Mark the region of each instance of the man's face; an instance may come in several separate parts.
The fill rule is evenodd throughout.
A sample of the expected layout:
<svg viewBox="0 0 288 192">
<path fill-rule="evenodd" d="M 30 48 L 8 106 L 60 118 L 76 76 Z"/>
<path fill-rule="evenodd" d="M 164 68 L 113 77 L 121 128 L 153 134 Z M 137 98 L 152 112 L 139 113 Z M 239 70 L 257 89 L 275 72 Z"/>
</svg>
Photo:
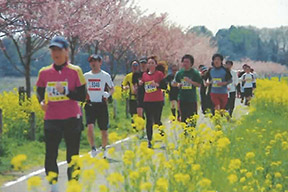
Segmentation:
<svg viewBox="0 0 288 192">
<path fill-rule="evenodd" d="M 232 65 L 230 63 L 226 63 L 225 65 L 225 69 L 226 67 L 229 71 L 230 70 L 232 69 Z"/>
<path fill-rule="evenodd" d="M 139 70 L 139 65 L 135 60 L 132 64 L 131 69 L 132 67 L 132 72 L 140 71 Z"/>
<path fill-rule="evenodd" d="M 186 70 L 187 70 L 191 69 L 192 65 L 190 59 L 186 58 L 185 58 L 182 63 L 183 68 Z"/>
<path fill-rule="evenodd" d="M 50 51 L 53 62 L 57 65 L 57 64 L 60 65 L 66 62 L 68 57 L 68 50 L 59 48 L 59 47 L 54 46 L 50 48 Z"/>
<path fill-rule="evenodd" d="M 215 59 L 214 57 L 213 64 L 214 62 L 214 67 L 218 67 L 217 68 L 221 66 L 222 62 L 220 57 L 216 57 Z"/>
<path fill-rule="evenodd" d="M 251 71 L 250 67 L 245 67 L 244 71 L 247 73 L 249 73 Z"/>
<path fill-rule="evenodd" d="M 102 61 L 94 60 L 93 59 L 89 62 L 90 64 L 90 66 L 92 70 L 100 70 L 101 69 Z"/>
<path fill-rule="evenodd" d="M 147 63 L 143 62 L 141 62 L 140 65 L 141 71 L 143 72 L 147 70 Z"/>
<path fill-rule="evenodd" d="M 177 70 L 178 72 L 178 67 L 177 66 L 173 66 L 172 69 L 172 73 L 175 74 L 176 74 Z"/>
</svg>

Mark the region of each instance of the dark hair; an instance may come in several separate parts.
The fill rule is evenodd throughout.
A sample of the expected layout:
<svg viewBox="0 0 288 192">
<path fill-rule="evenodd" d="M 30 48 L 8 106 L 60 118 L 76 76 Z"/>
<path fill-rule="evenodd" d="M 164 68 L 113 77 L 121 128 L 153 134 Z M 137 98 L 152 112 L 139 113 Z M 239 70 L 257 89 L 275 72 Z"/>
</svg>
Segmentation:
<svg viewBox="0 0 288 192">
<path fill-rule="evenodd" d="M 224 58 L 223 55 L 222 55 L 218 53 L 217 53 L 212 56 L 212 60 L 213 62 L 215 58 L 219 57 L 221 60 L 222 62 Z"/>
<path fill-rule="evenodd" d="M 148 57 L 147 61 L 150 59 L 154 60 L 156 64 L 158 64 L 157 60 L 157 56 L 151 56 L 149 57 Z"/>
<path fill-rule="evenodd" d="M 130 65 L 133 66 L 131 65 L 135 62 L 137 62 L 139 66 L 139 61 L 136 59 L 135 59 L 131 61 Z"/>
<path fill-rule="evenodd" d="M 192 66 L 194 63 L 194 57 L 193 56 L 189 54 L 186 54 L 182 57 L 181 62 L 185 61 L 183 60 L 185 59 L 189 59 L 191 63 Z"/>
<path fill-rule="evenodd" d="M 227 64 L 233 65 L 233 61 L 229 60 L 227 60 L 226 63 Z"/>
<path fill-rule="evenodd" d="M 165 73 L 165 67 L 163 65 L 159 64 L 156 66 L 156 70 L 159 71 L 161 71 L 164 75 Z"/>
</svg>

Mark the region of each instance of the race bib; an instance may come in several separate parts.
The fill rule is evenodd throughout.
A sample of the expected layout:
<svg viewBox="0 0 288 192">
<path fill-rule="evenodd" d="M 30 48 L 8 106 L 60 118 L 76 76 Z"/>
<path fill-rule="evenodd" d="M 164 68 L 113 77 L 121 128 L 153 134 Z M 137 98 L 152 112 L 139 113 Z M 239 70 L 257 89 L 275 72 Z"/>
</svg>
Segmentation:
<svg viewBox="0 0 288 192">
<path fill-rule="evenodd" d="M 151 93 L 157 91 L 157 87 L 153 85 L 152 86 L 152 81 L 147 81 L 149 82 L 145 82 L 145 92 L 147 93 Z"/>
<path fill-rule="evenodd" d="M 252 78 L 249 78 L 245 79 L 247 83 L 250 83 L 254 80 Z"/>
<path fill-rule="evenodd" d="M 101 80 L 99 79 L 89 79 L 88 82 L 88 90 L 91 91 L 101 91 L 101 87 L 100 84 Z"/>
<path fill-rule="evenodd" d="M 213 78 L 212 81 L 212 87 L 222 87 L 217 84 L 220 82 L 222 82 L 222 79 L 220 78 Z"/>
<path fill-rule="evenodd" d="M 60 101 L 65 101 L 70 99 L 64 94 L 60 93 L 56 90 L 56 83 L 58 82 L 48 82 L 46 88 L 48 102 L 49 101 L 55 102 Z M 64 88 L 64 93 L 68 93 L 68 83 L 67 81 L 64 81 L 60 82 L 61 84 Z"/>
<path fill-rule="evenodd" d="M 192 89 L 192 84 L 191 84 L 184 80 L 181 81 L 182 86 L 181 89 L 183 89 L 187 90 Z"/>
</svg>

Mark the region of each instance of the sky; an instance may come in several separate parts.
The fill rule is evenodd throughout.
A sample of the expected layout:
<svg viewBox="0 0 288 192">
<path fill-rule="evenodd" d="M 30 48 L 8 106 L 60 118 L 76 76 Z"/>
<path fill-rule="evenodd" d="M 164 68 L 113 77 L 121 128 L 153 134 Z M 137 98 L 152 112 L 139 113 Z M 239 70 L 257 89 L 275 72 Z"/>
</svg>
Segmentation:
<svg viewBox="0 0 288 192">
<path fill-rule="evenodd" d="M 284 26 L 288 26 L 288 0 L 138 0 L 138 4 L 144 12 L 145 9 L 147 14 L 154 12 L 158 14 L 167 12 L 169 16 L 168 20 L 180 25 L 185 29 L 193 26 L 204 25 L 215 34 L 220 28 L 228 28 L 232 25 L 239 26 L 246 26 L 251 25 L 259 28 L 263 28 L 265 27 L 270 28 Z"/>
</svg>

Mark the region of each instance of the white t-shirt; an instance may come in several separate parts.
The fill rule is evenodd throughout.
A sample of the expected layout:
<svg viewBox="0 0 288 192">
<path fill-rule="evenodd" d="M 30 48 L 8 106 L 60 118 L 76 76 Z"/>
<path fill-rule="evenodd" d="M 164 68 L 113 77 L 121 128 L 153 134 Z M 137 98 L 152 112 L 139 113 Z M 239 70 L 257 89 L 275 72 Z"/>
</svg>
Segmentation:
<svg viewBox="0 0 288 192">
<path fill-rule="evenodd" d="M 243 82 L 243 81 L 245 82 L 243 88 L 253 88 L 253 84 L 255 79 L 252 73 L 244 73 L 240 78 L 241 82 Z M 246 81 L 244 81 L 245 79 Z"/>
<path fill-rule="evenodd" d="M 229 94 L 231 92 L 235 92 L 236 91 L 236 87 L 239 82 L 237 72 L 233 70 L 230 71 L 230 72 L 232 76 L 232 83 L 228 84 L 229 92 L 228 90 Z"/>
<path fill-rule="evenodd" d="M 86 80 L 87 92 L 89 96 L 91 102 L 102 102 L 102 98 L 104 93 L 105 86 L 108 85 L 109 89 L 110 88 L 114 87 L 114 85 L 110 75 L 106 72 L 102 70 L 98 73 L 94 74 L 90 71 L 84 74 L 85 80 Z"/>
</svg>

